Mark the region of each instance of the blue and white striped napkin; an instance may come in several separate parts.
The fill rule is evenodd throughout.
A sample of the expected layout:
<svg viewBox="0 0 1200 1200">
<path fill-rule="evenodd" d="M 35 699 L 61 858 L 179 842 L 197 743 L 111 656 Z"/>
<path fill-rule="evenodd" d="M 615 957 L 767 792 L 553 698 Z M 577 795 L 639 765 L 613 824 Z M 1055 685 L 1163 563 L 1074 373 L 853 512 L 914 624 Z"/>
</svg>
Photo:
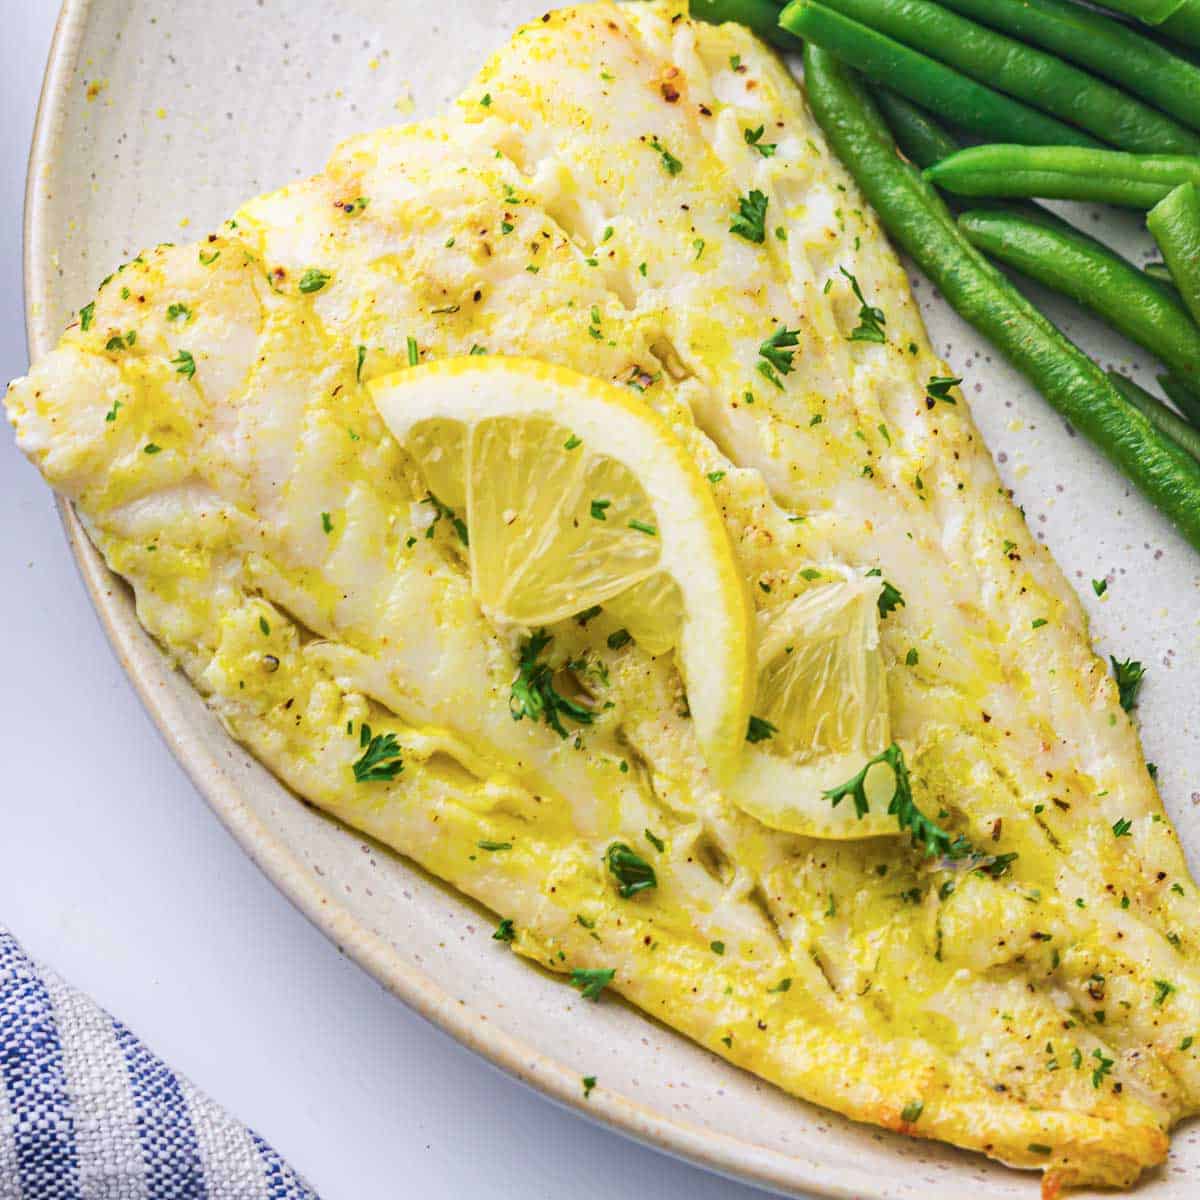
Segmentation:
<svg viewBox="0 0 1200 1200">
<path fill-rule="evenodd" d="M 315 1192 L 257 1135 L 240 1124 L 152 1054 L 127 1028 L 50 972 L 35 965 L 8 931 L 0 926 L 0 1200 L 319 1200 Z"/>
</svg>

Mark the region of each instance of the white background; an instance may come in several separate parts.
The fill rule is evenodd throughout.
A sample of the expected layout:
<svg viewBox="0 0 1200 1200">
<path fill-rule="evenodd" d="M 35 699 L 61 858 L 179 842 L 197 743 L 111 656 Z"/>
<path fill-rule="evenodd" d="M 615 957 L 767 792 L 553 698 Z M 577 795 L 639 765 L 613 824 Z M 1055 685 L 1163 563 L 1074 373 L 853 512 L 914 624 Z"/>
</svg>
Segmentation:
<svg viewBox="0 0 1200 1200">
<path fill-rule="evenodd" d="M 343 957 L 279 895 L 226 834 L 163 745 L 111 653 L 74 568 L 47 488 L 16 451 L 6 425 L 0 427 L 0 915 L 31 953 L 98 999 L 174 1066 L 264 1135 L 329 1200 L 381 1200 L 395 1196 L 599 1200 L 622 1194 L 665 1200 L 741 1200 L 762 1193 L 706 1175 L 567 1115 L 471 1055 L 407 1010 Z M 56 0 L 0 0 L 0 386 L 27 366 L 21 280 L 21 218 L 26 159 L 42 72 L 57 9 Z"/>
</svg>

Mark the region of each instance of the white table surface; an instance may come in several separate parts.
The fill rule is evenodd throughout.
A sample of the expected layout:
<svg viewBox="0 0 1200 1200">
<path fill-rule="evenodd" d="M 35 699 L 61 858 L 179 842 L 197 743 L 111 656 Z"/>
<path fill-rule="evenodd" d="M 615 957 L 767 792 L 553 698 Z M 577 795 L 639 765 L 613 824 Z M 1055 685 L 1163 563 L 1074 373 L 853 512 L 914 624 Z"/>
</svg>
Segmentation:
<svg viewBox="0 0 1200 1200">
<path fill-rule="evenodd" d="M 762 1194 L 690 1168 L 567 1114 L 479 1060 L 403 1007 L 312 928 L 254 867 L 216 820 L 161 741 L 111 652 L 75 570 L 48 489 L 16 450 L 7 426 L 0 426 L 0 904 L 0 916 L 31 953 L 99 1000 L 172 1065 L 264 1135 L 330 1200 L 565 1197 L 610 1200 L 615 1192 L 663 1200 L 733 1200 Z M 21 222 L 25 164 L 45 58 L 57 10 L 56 0 L 0 0 L 5 65 L 0 74 L 0 385 L 27 367 L 21 273 Z"/>
</svg>

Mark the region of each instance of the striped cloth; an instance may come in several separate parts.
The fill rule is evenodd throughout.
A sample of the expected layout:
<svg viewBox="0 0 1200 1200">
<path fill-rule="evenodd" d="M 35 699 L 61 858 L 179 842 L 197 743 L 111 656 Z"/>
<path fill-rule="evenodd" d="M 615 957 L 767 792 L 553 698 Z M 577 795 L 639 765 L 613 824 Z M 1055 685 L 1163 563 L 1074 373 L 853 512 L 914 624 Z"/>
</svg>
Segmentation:
<svg viewBox="0 0 1200 1200">
<path fill-rule="evenodd" d="M 256 1134 L 242 1126 L 150 1052 L 130 1031 L 85 997 L 30 960 L 12 935 L 0 926 L 0 1200 L 319 1200 L 315 1192 Z"/>
</svg>

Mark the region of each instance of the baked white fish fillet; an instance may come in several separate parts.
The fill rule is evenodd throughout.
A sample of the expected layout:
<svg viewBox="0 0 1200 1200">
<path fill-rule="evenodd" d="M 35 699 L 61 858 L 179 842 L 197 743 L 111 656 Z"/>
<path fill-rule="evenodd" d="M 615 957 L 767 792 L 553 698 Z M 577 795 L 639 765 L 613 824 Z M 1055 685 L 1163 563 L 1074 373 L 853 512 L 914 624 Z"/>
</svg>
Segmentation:
<svg viewBox="0 0 1200 1200">
<path fill-rule="evenodd" d="M 926 380 L 950 373 L 931 351 L 901 267 L 851 180 L 831 155 L 784 66 L 741 28 L 696 25 L 674 6 L 593 4 L 546 15 L 497 52 L 448 118 L 360 136 L 339 148 L 323 174 L 252 201 L 202 244 L 150 249 L 107 280 L 54 350 L 11 386 L 5 403 L 22 447 L 53 487 L 71 499 L 110 566 L 133 585 L 140 619 L 245 745 L 302 796 L 388 844 L 513 922 L 515 949 L 553 970 L 615 968 L 613 989 L 714 1052 L 797 1095 L 856 1118 L 1046 1171 L 1045 1184 L 1127 1184 L 1166 1155 L 1170 1126 L 1196 1109 L 1200 1087 L 1200 925 L 1196 892 L 1113 683 L 1092 650 L 1079 601 L 1005 493 L 966 406 L 926 397 Z M 607 646 L 608 618 L 553 629 L 560 655 L 588 652 L 608 673 L 604 717 L 566 740 L 509 712 L 516 651 L 477 609 L 449 520 L 432 530 L 425 486 L 376 413 L 364 383 L 408 363 L 410 338 L 423 362 L 484 350 L 543 359 L 616 383 L 638 382 L 713 482 L 741 569 L 763 615 L 802 592 L 813 563 L 879 570 L 904 599 L 881 623 L 892 733 L 905 745 L 920 807 L 998 858 L 984 872 L 925 858 L 902 837 L 826 841 L 768 829 L 720 793 L 699 758 L 673 657 Z M 653 859 L 659 886 L 630 901 L 617 895 L 601 858 L 615 838 Z M 355 782 L 361 722 L 396 737 L 405 767 L 392 781 Z M 798 332 L 792 371 L 772 382 L 759 370 L 760 346 L 780 324 Z M 729 231 L 739 200 L 757 189 L 768 199 L 761 244 Z M 849 275 L 886 318 L 884 343 L 851 339 L 861 318 Z"/>
</svg>

